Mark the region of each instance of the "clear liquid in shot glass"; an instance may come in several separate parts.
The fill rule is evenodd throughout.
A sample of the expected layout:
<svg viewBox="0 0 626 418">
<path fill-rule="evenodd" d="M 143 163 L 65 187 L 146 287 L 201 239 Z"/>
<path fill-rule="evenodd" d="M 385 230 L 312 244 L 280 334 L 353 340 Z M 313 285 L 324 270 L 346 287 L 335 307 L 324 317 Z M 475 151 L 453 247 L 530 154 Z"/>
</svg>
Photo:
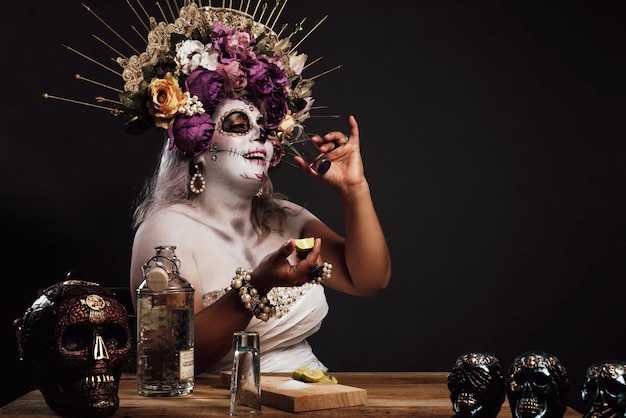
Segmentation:
<svg viewBox="0 0 626 418">
<path fill-rule="evenodd" d="M 321 152 L 319 148 L 311 139 L 305 131 L 303 126 L 299 124 L 294 124 L 287 129 L 283 134 L 283 141 L 287 143 L 291 150 L 297 155 L 303 158 L 306 163 L 315 171 L 319 174 L 324 174 L 331 167 L 331 161 L 325 154 Z"/>
</svg>

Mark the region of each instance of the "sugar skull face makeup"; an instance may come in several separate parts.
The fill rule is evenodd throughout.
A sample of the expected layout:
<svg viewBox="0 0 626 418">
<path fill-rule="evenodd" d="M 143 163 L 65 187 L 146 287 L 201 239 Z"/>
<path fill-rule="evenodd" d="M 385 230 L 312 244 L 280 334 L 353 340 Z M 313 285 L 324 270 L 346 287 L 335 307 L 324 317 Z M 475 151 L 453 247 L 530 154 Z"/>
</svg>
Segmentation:
<svg viewBox="0 0 626 418">
<path fill-rule="evenodd" d="M 211 161 L 208 170 L 213 170 L 212 165 L 223 173 L 219 174 L 214 171 L 208 175 L 228 175 L 224 173 L 234 174 L 242 178 L 254 181 L 257 187 L 267 179 L 267 173 L 275 151 L 272 141 L 268 139 L 265 128 L 265 120 L 263 116 L 255 106 L 249 102 L 239 99 L 226 99 L 216 110 L 215 115 L 217 122 L 210 149 Z"/>
<path fill-rule="evenodd" d="M 219 132 L 225 135 L 233 135 L 244 136 L 253 129 L 255 125 L 258 127 L 260 139 L 264 143 L 267 139 L 264 118 L 260 115 L 255 122 L 250 120 L 251 115 L 243 109 L 231 109 L 221 118 L 218 127 L 218 132 Z M 252 112 L 258 113 L 255 108 L 252 108 Z"/>
</svg>

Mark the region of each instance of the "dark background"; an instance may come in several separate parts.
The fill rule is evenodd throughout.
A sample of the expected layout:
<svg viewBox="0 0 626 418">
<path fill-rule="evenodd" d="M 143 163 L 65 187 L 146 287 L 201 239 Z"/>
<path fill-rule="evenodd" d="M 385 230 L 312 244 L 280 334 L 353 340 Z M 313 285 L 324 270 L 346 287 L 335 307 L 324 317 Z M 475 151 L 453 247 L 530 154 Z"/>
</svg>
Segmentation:
<svg viewBox="0 0 626 418">
<path fill-rule="evenodd" d="M 341 64 L 343 68 L 318 78 L 314 90 L 316 104 L 329 107 L 315 113 L 342 117 L 311 119 L 306 125 L 312 131 L 347 130 L 347 115 L 354 114 L 360 123 L 363 156 L 375 203 L 387 236 L 393 260 L 393 278 L 387 290 L 374 298 L 355 298 L 328 291 L 331 311 L 320 332 L 311 339 L 316 352 L 331 370 L 449 371 L 459 355 L 469 351 L 487 351 L 497 356 L 506 371 L 515 355 L 535 348 L 558 356 L 571 379 L 570 404 L 580 410 L 579 394 L 585 370 L 594 361 L 625 358 L 623 307 L 626 294 L 623 259 L 626 254 L 624 114 L 626 110 L 626 1 L 534 2 L 432 0 L 400 3 L 320 0 L 290 0 L 279 21 L 292 24 L 306 17 L 306 31 L 328 13 L 328 19 L 297 49 L 322 60 L 304 72 L 309 77 Z M 161 142 L 155 131 L 138 137 L 124 133 L 121 121 L 101 110 L 41 98 L 42 92 L 91 102 L 95 94 L 115 98 L 113 91 L 74 79 L 74 73 L 120 88 L 121 78 L 62 47 L 64 43 L 116 69 L 109 57 L 115 55 L 90 35 L 96 35 L 128 54 L 128 49 L 77 1 L 35 1 L 4 4 L 4 22 L 1 28 L 5 95 L 0 106 L 3 278 L 4 287 L 0 329 L 10 348 L 0 364 L 6 402 L 28 388 L 28 377 L 18 373 L 17 351 L 11 324 L 33 301 L 39 289 L 64 279 L 66 272 L 76 269 L 84 278 L 108 286 L 127 286 L 132 232 L 130 227 L 132 203 L 155 166 Z M 288 165 L 273 173 L 276 188 L 312 210 L 338 231 L 343 231 L 340 202 L 328 189 Z M 127 27 L 138 24 L 123 0 L 87 0 L 86 4 L 136 46 L 142 45 Z"/>
</svg>

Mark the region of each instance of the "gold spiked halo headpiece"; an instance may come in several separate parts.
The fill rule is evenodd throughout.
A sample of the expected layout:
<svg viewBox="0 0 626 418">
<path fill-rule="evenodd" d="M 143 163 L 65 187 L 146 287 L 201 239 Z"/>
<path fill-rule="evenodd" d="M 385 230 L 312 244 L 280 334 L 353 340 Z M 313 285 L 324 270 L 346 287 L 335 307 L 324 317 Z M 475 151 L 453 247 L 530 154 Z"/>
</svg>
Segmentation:
<svg viewBox="0 0 626 418">
<path fill-rule="evenodd" d="M 291 123 L 299 123 L 311 116 L 314 100 L 311 95 L 314 79 L 339 68 L 338 66 L 312 77 L 306 78 L 302 75 L 303 70 L 319 60 L 305 66 L 307 55 L 298 53 L 297 48 L 327 17 L 316 24 L 293 46 L 292 38 L 303 30 L 304 19 L 291 29 L 291 33 L 281 38 L 288 25 L 284 23 L 277 34 L 274 29 L 288 0 L 277 1 L 271 10 L 259 0 L 251 13 L 251 0 L 242 0 L 236 9 L 229 0 L 228 8 L 223 0 L 221 6 L 203 5 L 201 0 L 185 0 L 181 7 L 173 0 L 165 0 L 171 19 L 167 18 L 165 12 L 157 1 L 163 20 L 159 21 L 149 15 L 140 0 L 135 5 L 126 0 L 132 12 L 148 33 L 145 37 L 133 25 L 133 29 L 145 44 L 145 50 L 139 51 L 88 6 L 82 5 L 133 52 L 127 57 L 99 37 L 93 36 L 118 56 L 113 60 L 121 67 L 121 73 L 69 46 L 64 47 L 86 59 L 119 75 L 123 81 L 123 90 L 77 75 L 77 79 L 93 83 L 117 93 L 118 99 L 108 99 L 100 95 L 91 103 L 44 93 L 44 97 L 66 101 L 107 110 L 124 120 L 128 133 L 140 133 L 152 127 L 167 130 L 171 148 L 176 147 L 189 156 L 198 155 L 210 146 L 215 124 L 210 115 L 224 98 L 234 96 L 251 100 L 266 112 L 267 129 L 272 131 Z"/>
</svg>

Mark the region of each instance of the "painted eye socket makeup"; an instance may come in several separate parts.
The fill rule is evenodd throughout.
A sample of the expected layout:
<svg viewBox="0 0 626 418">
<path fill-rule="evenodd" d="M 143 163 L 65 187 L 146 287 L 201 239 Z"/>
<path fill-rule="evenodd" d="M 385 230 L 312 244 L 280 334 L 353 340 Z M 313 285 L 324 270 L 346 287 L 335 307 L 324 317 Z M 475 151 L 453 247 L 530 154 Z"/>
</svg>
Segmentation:
<svg viewBox="0 0 626 418">
<path fill-rule="evenodd" d="M 250 122 L 247 114 L 243 112 L 239 111 L 234 111 L 223 117 L 221 129 L 225 132 L 241 134 L 247 133 L 251 128 Z"/>
<path fill-rule="evenodd" d="M 244 111 L 236 110 L 226 115 L 222 120 L 221 125 L 221 130 L 225 132 L 237 134 L 242 135 L 248 133 L 252 127 L 248 116 Z M 265 124 L 265 121 L 263 117 L 259 117 L 257 123 L 263 132 Z"/>
</svg>

